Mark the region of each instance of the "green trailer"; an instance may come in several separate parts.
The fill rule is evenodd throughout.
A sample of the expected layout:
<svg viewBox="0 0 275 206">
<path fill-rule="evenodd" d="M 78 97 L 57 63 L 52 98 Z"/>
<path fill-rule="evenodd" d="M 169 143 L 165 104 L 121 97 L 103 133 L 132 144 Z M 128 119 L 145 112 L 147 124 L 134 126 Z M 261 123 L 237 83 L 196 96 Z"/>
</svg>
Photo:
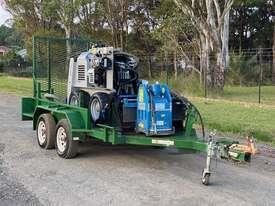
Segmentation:
<svg viewBox="0 0 275 206">
<path fill-rule="evenodd" d="M 203 124 L 198 110 L 190 103 L 186 112 L 186 118 L 183 124 L 183 130 L 172 135 L 158 136 L 150 136 L 137 133 L 123 133 L 116 124 L 110 124 L 94 123 L 91 119 L 89 108 L 85 108 L 83 102 L 86 95 L 80 92 L 79 105 L 71 105 L 67 104 L 68 67 L 70 58 L 76 58 L 81 52 L 89 50 L 94 44 L 94 42 L 86 39 L 76 39 L 54 38 L 37 36 L 33 38 L 33 50 L 32 54 L 33 62 L 33 97 L 23 97 L 21 106 L 22 112 L 22 120 L 29 120 L 33 122 L 33 130 L 36 130 L 38 143 L 41 148 L 48 149 L 56 148 L 58 155 L 64 158 L 72 158 L 77 155 L 79 142 L 84 142 L 90 139 L 96 139 L 114 145 L 120 145 L 124 144 L 133 145 L 142 145 L 158 147 L 170 147 L 182 150 L 192 150 L 206 153 L 206 166 L 203 170 L 202 183 L 206 185 L 209 183 L 210 172 L 210 161 L 213 156 L 218 156 L 223 158 L 232 159 L 239 161 L 250 161 L 251 152 L 242 150 L 235 149 L 231 151 L 230 146 L 238 144 L 238 142 L 228 140 L 214 141 L 212 137 L 204 138 L 199 138 L 193 126 L 199 122 Z"/>
</svg>

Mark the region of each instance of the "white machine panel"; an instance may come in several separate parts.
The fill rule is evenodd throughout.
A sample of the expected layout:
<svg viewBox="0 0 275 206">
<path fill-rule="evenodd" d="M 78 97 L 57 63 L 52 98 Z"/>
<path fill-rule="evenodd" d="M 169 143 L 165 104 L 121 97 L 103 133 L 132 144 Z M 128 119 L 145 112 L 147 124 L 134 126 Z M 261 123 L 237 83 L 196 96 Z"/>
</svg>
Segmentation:
<svg viewBox="0 0 275 206">
<path fill-rule="evenodd" d="M 68 96 L 69 96 L 73 88 L 102 88 L 113 89 L 113 69 L 114 51 L 113 47 L 102 47 L 98 48 L 93 48 L 86 52 L 81 53 L 78 57 L 76 62 L 71 58 L 69 68 L 68 85 Z M 100 68 L 104 71 L 105 70 L 106 77 L 104 80 L 104 84 L 100 85 L 96 81 L 96 70 Z"/>
</svg>

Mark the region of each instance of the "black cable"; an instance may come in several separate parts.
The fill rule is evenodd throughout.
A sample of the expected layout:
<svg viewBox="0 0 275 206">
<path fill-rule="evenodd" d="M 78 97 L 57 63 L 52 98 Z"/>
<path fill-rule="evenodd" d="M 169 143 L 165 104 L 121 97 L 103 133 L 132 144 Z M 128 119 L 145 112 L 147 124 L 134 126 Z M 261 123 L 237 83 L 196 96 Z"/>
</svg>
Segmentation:
<svg viewBox="0 0 275 206">
<path fill-rule="evenodd" d="M 186 98 L 178 94 L 178 92 L 174 91 L 172 91 L 176 96 L 178 98 L 188 107 L 190 107 L 190 106 L 194 108 L 197 113 L 199 117 L 202 131 L 203 140 L 205 141 L 205 130 L 203 120 L 201 115 L 199 111 L 196 106 L 195 106 Z"/>
<path fill-rule="evenodd" d="M 155 108 L 153 102 L 153 96 L 154 96 L 151 86 L 149 89 L 148 87 L 150 100 L 151 114 L 151 118 L 152 126 L 154 126 L 154 130 L 156 133 L 156 121 L 155 112 Z"/>
</svg>

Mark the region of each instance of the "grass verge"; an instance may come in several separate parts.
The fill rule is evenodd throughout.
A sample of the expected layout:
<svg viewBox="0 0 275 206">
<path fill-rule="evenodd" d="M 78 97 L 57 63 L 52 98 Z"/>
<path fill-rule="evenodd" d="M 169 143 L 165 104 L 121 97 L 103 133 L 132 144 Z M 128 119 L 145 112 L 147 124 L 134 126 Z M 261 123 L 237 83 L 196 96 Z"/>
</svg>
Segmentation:
<svg viewBox="0 0 275 206">
<path fill-rule="evenodd" d="M 222 91 L 218 91 L 208 88 L 207 91 L 207 97 L 217 99 L 222 99 L 234 101 L 239 101 L 253 103 L 258 103 L 259 99 L 259 88 L 256 86 L 232 86 L 226 85 Z M 204 97 L 204 91 L 201 85 L 200 85 L 198 76 L 192 75 L 186 76 L 180 75 L 177 80 L 170 78 L 168 82 L 169 87 L 179 91 L 184 95 L 197 96 Z M 275 105 L 275 86 L 261 86 L 261 103 L 271 105 Z M 165 76 L 158 79 L 153 79 L 152 82 L 158 81 L 162 82 L 166 82 Z"/>
<path fill-rule="evenodd" d="M 223 92 L 221 93 L 210 92 L 210 97 L 215 98 L 230 100 L 237 101 L 249 102 L 254 103 L 258 103 L 259 97 L 259 88 L 257 87 L 250 87 L 230 86 L 225 86 Z M 275 105 L 275 86 L 262 86 L 261 89 L 261 103 L 266 104 L 273 105 L 271 104 Z"/>
<path fill-rule="evenodd" d="M 0 92 L 7 93 L 16 94 L 22 96 L 32 96 L 33 88 L 32 90 L 33 86 L 32 79 L 30 78 L 22 78 L 12 77 L 1 74 L 0 75 Z"/>
<path fill-rule="evenodd" d="M 252 135 L 259 140 L 267 142 L 274 142 L 275 138 L 275 126 L 274 122 L 275 118 L 275 108 L 270 106 L 260 106 L 253 104 L 247 104 L 227 101 L 221 100 L 216 100 L 197 98 L 191 98 L 191 101 L 197 106 L 201 113 L 205 123 L 207 129 L 215 129 L 220 132 L 229 133 L 239 134 L 243 136 L 248 135 Z"/>
</svg>

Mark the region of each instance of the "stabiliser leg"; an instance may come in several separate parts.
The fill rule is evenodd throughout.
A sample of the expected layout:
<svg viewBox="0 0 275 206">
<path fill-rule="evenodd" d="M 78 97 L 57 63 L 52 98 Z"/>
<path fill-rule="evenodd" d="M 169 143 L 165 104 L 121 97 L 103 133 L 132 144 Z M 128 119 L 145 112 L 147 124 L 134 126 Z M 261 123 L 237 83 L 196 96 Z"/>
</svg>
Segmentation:
<svg viewBox="0 0 275 206">
<path fill-rule="evenodd" d="M 209 184 L 211 172 L 210 170 L 211 162 L 211 158 L 213 155 L 213 148 L 214 144 L 213 143 L 213 139 L 211 135 L 209 138 L 207 153 L 206 164 L 206 166 L 202 173 L 202 184 L 207 185 Z"/>
</svg>

